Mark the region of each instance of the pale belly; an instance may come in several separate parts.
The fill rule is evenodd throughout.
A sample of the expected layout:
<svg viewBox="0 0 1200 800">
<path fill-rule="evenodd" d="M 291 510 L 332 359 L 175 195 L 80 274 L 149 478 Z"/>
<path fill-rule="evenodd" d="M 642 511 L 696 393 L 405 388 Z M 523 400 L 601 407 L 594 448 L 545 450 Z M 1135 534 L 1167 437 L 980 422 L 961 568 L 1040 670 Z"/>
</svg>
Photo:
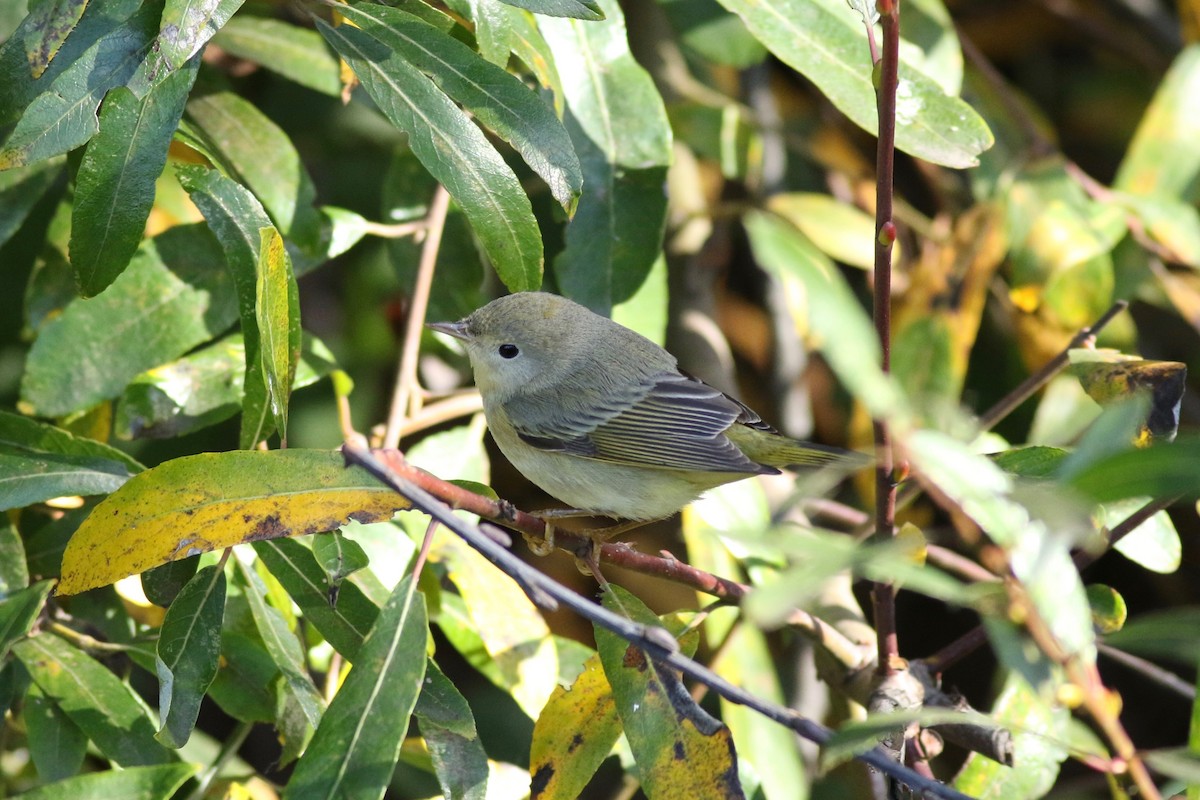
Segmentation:
<svg viewBox="0 0 1200 800">
<path fill-rule="evenodd" d="M 748 476 L 743 474 L 667 471 L 616 464 L 541 450 L 520 441 L 504 441 L 510 437 L 496 436 L 497 443 L 504 454 L 522 474 L 553 497 L 574 508 L 617 519 L 650 520 L 670 516 L 695 499 L 707 489 Z"/>
</svg>

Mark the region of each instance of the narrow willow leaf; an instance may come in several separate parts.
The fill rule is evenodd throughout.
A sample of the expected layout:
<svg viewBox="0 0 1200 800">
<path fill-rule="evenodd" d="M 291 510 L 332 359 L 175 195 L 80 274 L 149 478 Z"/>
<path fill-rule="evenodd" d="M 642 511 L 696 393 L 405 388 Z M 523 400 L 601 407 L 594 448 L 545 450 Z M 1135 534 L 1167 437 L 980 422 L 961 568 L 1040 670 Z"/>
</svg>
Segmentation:
<svg viewBox="0 0 1200 800">
<path fill-rule="evenodd" d="M 230 18 L 245 0 L 166 0 L 160 23 L 160 31 L 156 44 L 158 53 L 174 68 L 178 68 L 198 53 L 203 46 Z"/>
<path fill-rule="evenodd" d="M 433 82 L 383 43 L 364 32 L 347 25 L 334 28 L 317 19 L 318 29 L 354 70 L 365 89 L 386 117 L 409 136 L 409 143 L 421 163 L 442 183 L 464 212 L 503 282 L 512 291 L 534 290 L 541 285 L 543 254 L 540 234 L 529 200 L 515 175 L 479 129 Z"/>
<path fill-rule="evenodd" d="M 53 585 L 52 581 L 42 581 L 34 585 L 10 592 L 0 601 L 0 658 L 4 657 L 13 644 L 29 633 L 42 610 L 46 599 Z"/>
<path fill-rule="evenodd" d="M 286 538 L 254 543 L 254 548 L 259 557 L 301 610 L 306 618 L 329 643 L 344 657 L 353 663 L 356 659 L 363 640 L 378 616 L 378 606 L 367 597 L 354 582 L 346 582 L 340 589 L 336 604 L 330 604 L 327 577 L 312 551 L 297 542 Z"/>
<path fill-rule="evenodd" d="M 111 800 L 115 798 L 137 798 L 141 800 L 170 800 L 184 783 L 196 773 L 198 766 L 191 764 L 171 764 L 159 766 L 148 766 L 86 774 L 23 792 L 22 797 L 31 800 L 62 800 L 67 797 L 73 800 Z"/>
<path fill-rule="evenodd" d="M 569 687 L 557 686 L 535 722 L 530 754 L 530 771 L 533 787 L 532 798 L 579 797 L 604 760 L 608 757 L 621 734 L 621 726 L 610 687 L 597 654 L 593 654 L 585 663 L 583 671 Z"/>
<path fill-rule="evenodd" d="M 39 779 L 46 784 L 72 777 L 78 773 L 85 757 L 88 743 L 86 736 L 64 712 L 34 684 L 26 695 L 22 717 L 26 728 L 30 755 L 37 770 Z"/>
<path fill-rule="evenodd" d="M 357 468 L 345 468 L 340 453 L 329 451 L 294 449 L 279 451 L 247 451 L 201 454 L 173 460 L 140 474 L 100 504 L 71 539 L 64 556 L 59 594 L 74 594 L 139 573 L 169 561 L 246 542 L 333 530 L 351 517 L 363 521 L 388 519 L 407 502 Z"/>
<path fill-rule="evenodd" d="M 44 322 L 30 351 L 21 385 L 21 395 L 30 412 L 43 416 L 65 416 L 119 395 L 130 379 L 144 371 L 175 358 L 217 333 L 210 325 L 210 312 L 215 310 L 214 296 L 202 282 L 191 283 L 167 267 L 155 239 L 144 242 L 127 268 L 104 293 L 94 298 L 72 302 L 59 314 Z"/>
<path fill-rule="evenodd" d="M 429 750 L 443 795 L 447 798 L 460 798 L 464 800 L 485 800 L 489 787 L 488 759 L 476 730 L 475 721 L 468 702 L 431 659 L 427 664 L 421 692 L 413 711 L 420 723 L 421 732 Z"/>
<path fill-rule="evenodd" d="M 324 703 L 307 671 L 304 652 L 297 637 L 289 628 L 281 613 L 265 601 L 263 581 L 241 561 L 237 567 L 248 600 L 255 625 L 268 653 L 281 673 L 282 681 L 280 701 L 286 714 L 289 707 L 299 712 L 301 728 L 314 729 L 321 720 Z M 280 720 L 281 728 L 292 723 Z"/>
<path fill-rule="evenodd" d="M 829 260 L 798 230 L 778 218 L 753 211 L 747 218 L 747 229 L 755 257 L 764 269 L 781 278 L 798 296 L 805 318 L 801 321 L 809 332 L 811 343 L 820 350 L 846 388 L 878 418 L 903 413 L 903 400 L 894 383 L 877 367 L 880 362 L 878 340 L 865 313 L 844 278 Z"/>
<path fill-rule="evenodd" d="M 4 245 L 21 226 L 29 213 L 62 173 L 66 158 L 60 157 L 46 160 L 37 164 L 0 172 L 0 246 Z"/>
<path fill-rule="evenodd" d="M 1193 100 L 1200 89 L 1200 44 L 1193 43 L 1179 52 L 1144 115 L 1117 172 L 1113 187 L 1140 196 L 1157 196 L 1195 201 L 1195 181 L 1200 172 L 1200 143 L 1192 134 L 1200 125 L 1200 109 Z"/>
<path fill-rule="evenodd" d="M 300 353 L 300 331 L 298 287 L 282 237 L 274 227 L 266 227 L 259 230 L 261 241 L 257 265 L 255 313 L 261 347 L 262 368 L 267 388 L 267 399 L 276 427 L 286 445 L 288 407 Z"/>
<path fill-rule="evenodd" d="M 865 130 L 874 134 L 877 126 L 876 100 L 865 29 L 841 0 L 720 0 L 721 5 L 740 16 L 747 26 L 774 55 L 812 81 L 839 110 Z M 897 91 L 896 148 L 919 158 L 948 167 L 965 168 L 978 164 L 978 155 L 993 145 L 993 137 L 985 122 L 964 100 L 945 94 L 937 82 L 913 67 L 902 57 Z"/>
<path fill-rule="evenodd" d="M 113 425 L 113 435 L 121 439 L 169 439 L 218 423 L 235 415 L 242 408 L 245 367 L 245 349 L 241 334 L 232 334 L 180 359 L 144 372 L 129 383 L 119 400 Z M 305 333 L 293 388 L 299 389 L 313 384 L 330 373 L 336 366 L 333 355 L 320 340 Z"/>
<path fill-rule="evenodd" d="M 40 78 L 80 19 L 87 5 L 88 0 L 55 0 L 36 4 L 30 9 L 28 25 L 24 27 L 21 39 L 25 47 L 30 73 L 34 79 Z"/>
<path fill-rule="evenodd" d="M 548 16 L 567 17 L 593 21 L 605 19 L 605 12 L 598 0 L 501 0 L 501 2 L 539 14 Z"/>
<path fill-rule="evenodd" d="M 198 571 L 200 556 L 195 556 L 171 562 L 142 573 L 140 577 L 143 591 L 150 602 L 163 608 L 168 608 L 174 601 L 182 590 Z"/>
<path fill-rule="evenodd" d="M 566 247 L 553 263 L 557 280 L 565 294 L 599 312 L 608 314 L 614 305 L 628 299 L 639 288 L 660 253 L 666 216 L 665 179 L 671 155 L 671 131 L 663 102 L 649 74 L 637 63 L 628 47 L 624 18 L 615 0 L 601 0 L 606 20 L 599 22 L 543 18 L 538 24 L 552 51 L 568 107 L 567 128 L 583 166 L 585 191 L 566 233 Z"/>
<path fill-rule="evenodd" d="M 261 640 L 253 635 L 232 630 L 227 626 L 222 632 L 220 669 L 208 693 L 223 711 L 239 721 L 273 723 L 276 717 L 276 699 L 272 690 L 279 672 Z"/>
<path fill-rule="evenodd" d="M 368 566 L 369 560 L 364 550 L 358 543 L 343 536 L 340 532 L 335 531 L 328 534 L 315 537 L 312 542 L 314 556 L 325 572 L 330 586 L 340 585 L 348 576 Z"/>
<path fill-rule="evenodd" d="M 695 799 L 744 798 L 737 771 L 737 758 L 728 728 L 699 707 L 687 692 L 677 675 L 652 663 L 646 654 L 623 638 L 597 625 L 595 629 L 599 655 L 612 690 L 617 710 L 636 762 L 639 779 L 649 796 L 657 796 L 661 791 Z M 640 624 L 661 627 L 659 619 L 628 591 L 610 583 L 603 597 L 604 607 Z"/>
<path fill-rule="evenodd" d="M 188 102 L 187 117 L 203 136 L 210 156 L 259 200 L 281 233 L 307 249 L 315 248 L 320 238 L 321 217 L 314 205 L 316 191 L 312 181 L 288 135 L 252 103 L 231 92 L 215 92 Z"/>
<path fill-rule="evenodd" d="M 201 702 L 217 673 L 221 642 L 221 629 L 225 606 L 226 584 L 223 569 L 215 565 L 203 568 L 188 582 L 167 611 L 159 636 L 155 666 L 160 685 L 159 704 L 161 727 L 156 736 L 159 741 L 171 747 L 178 748 L 186 744 L 195 725 Z"/>
<path fill-rule="evenodd" d="M 270 435 L 270 413 L 266 381 L 263 371 L 260 350 L 261 346 L 255 309 L 257 292 L 257 258 L 261 242 L 260 230 L 272 226 L 258 200 L 244 187 L 214 170 L 196 166 L 179 167 L 177 172 L 180 182 L 203 214 L 225 252 L 226 262 L 236 287 L 246 356 L 242 425 L 238 444 L 244 449 L 252 447 Z"/>
<path fill-rule="evenodd" d="M 581 193 L 583 175 L 569 136 L 550 107 L 513 75 L 485 60 L 465 45 L 404 11 L 379 5 L 363 4 L 340 10 L 345 17 L 391 48 L 405 60 L 430 77 L 447 95 L 467 108 L 484 125 L 513 146 L 535 172 L 545 180 L 556 200 L 570 215 Z"/>
<path fill-rule="evenodd" d="M 411 576 L 398 583 L 363 644 L 359 658 L 329 706 L 304 756 L 300 759 L 285 792 L 284 798 L 335 797 L 382 798 L 391 779 L 421 686 L 426 666 L 425 648 L 428 632 L 423 594 L 415 592 Z"/>
<path fill-rule="evenodd" d="M 189 66 L 176 71 L 141 99 L 122 86 L 109 91 L 101 110 L 99 133 L 89 142 L 77 174 L 69 250 L 78 288 L 86 298 L 102 292 L 126 268 L 142 238 L 155 195 L 156 181 L 166 162 L 167 152 L 200 64 L 197 58 Z"/>
<path fill-rule="evenodd" d="M 177 756 L 154 740 L 154 725 L 132 689 L 95 660 L 55 636 L 44 634 L 24 640 L 13 647 L 13 651 L 45 695 L 55 700 L 59 706 L 107 758 L 125 767 L 171 763 Z"/>
<path fill-rule="evenodd" d="M 0 73 L 10 76 L 0 94 L 0 123 L 17 122 L 0 150 L 0 170 L 30 164 L 65 153 L 87 142 L 98 130 L 97 109 L 108 89 L 128 83 L 137 73 L 143 56 L 152 44 L 159 11 L 151 3 L 143 6 L 133 0 L 118 0 L 112 4 L 99 3 L 88 9 L 51 64 L 37 80 L 33 79 L 27 65 L 16 66 L 26 58 L 20 43 L 30 28 L 23 24 L 9 41 L 0 56 Z"/>
<path fill-rule="evenodd" d="M 114 491 L 143 467 L 127 455 L 102 443 L 74 435 L 60 428 L 0 410 L 0 510 L 18 508 L 62 496 L 104 494 Z"/>
<path fill-rule="evenodd" d="M 5 598 L 12 593 L 28 587 L 30 575 L 27 563 L 25 547 L 21 534 L 12 515 L 4 515 L 0 520 L 0 599 Z"/>
<path fill-rule="evenodd" d="M 213 42 L 232 55 L 256 62 L 290 80 L 326 95 L 337 97 L 340 93 L 337 59 L 330 54 L 324 41 L 316 31 L 279 20 L 260 17 L 240 15 L 229 20 L 214 37 Z"/>
</svg>

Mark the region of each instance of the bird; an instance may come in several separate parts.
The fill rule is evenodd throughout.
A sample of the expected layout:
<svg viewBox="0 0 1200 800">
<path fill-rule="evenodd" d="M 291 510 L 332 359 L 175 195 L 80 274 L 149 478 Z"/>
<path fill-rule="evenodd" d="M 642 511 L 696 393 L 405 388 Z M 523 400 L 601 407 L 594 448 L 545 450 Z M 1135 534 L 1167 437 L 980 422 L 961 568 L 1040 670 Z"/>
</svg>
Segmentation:
<svg viewBox="0 0 1200 800">
<path fill-rule="evenodd" d="M 679 369 L 676 357 L 646 337 L 565 297 L 545 292 L 518 292 L 495 299 L 457 322 L 434 322 L 427 326 L 462 342 L 471 366 L 489 430 L 503 454 L 519 472 L 550 495 L 571 507 L 553 516 L 593 516 L 625 521 L 621 530 L 673 515 L 709 489 L 756 475 L 779 474 L 783 467 L 860 467 L 866 460 L 862 454 L 794 439 L 780 433 L 742 402 Z"/>
</svg>

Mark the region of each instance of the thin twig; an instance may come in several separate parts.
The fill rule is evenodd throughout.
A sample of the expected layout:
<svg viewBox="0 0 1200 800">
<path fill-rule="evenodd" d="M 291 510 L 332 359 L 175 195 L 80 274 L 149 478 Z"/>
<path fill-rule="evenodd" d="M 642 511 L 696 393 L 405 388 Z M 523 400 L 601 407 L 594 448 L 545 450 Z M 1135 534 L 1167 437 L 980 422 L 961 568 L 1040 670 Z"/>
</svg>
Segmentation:
<svg viewBox="0 0 1200 800">
<path fill-rule="evenodd" d="M 709 686 L 712 691 L 729 701 L 749 708 L 817 743 L 824 743 L 833 735 L 830 730 L 785 707 L 764 700 L 729 682 L 702 665 L 678 652 L 674 638 L 662 628 L 640 624 L 620 616 L 574 592 L 521 560 L 473 526 L 455 516 L 450 508 L 422 489 L 392 472 L 367 449 L 358 444 L 346 443 L 342 449 L 349 463 L 362 466 L 378 480 L 404 496 L 418 509 L 428 514 L 465 541 L 518 583 L 535 604 L 545 607 L 548 603 L 559 604 L 628 641 L 659 663 Z M 968 796 L 950 787 L 920 775 L 896 763 L 881 749 L 875 748 L 856 757 L 886 775 L 931 797 L 958 800 L 971 800 Z"/>
<path fill-rule="evenodd" d="M 1108 658 L 1138 673 L 1149 680 L 1177 694 L 1191 702 L 1195 702 L 1197 694 L 1195 686 L 1169 671 L 1145 659 L 1118 649 L 1101 641 L 1097 646 L 1098 652 Z"/>
<path fill-rule="evenodd" d="M 412 302 L 408 317 L 393 397 L 383 442 L 385 447 L 395 447 L 399 444 L 402 422 L 411 414 L 410 401 L 419 396 L 415 391 L 421 334 L 425 321 L 429 295 L 450 199 L 446 189 L 439 185 L 435 193 L 426 218 L 427 233 L 422 250 L 415 283 L 412 293 Z"/>
<path fill-rule="evenodd" d="M 1068 364 L 1070 350 L 1081 347 L 1104 328 L 1120 313 L 1128 307 L 1128 301 L 1120 300 L 1112 305 L 1093 325 L 1080 330 L 1063 350 L 1035 373 L 1029 377 L 980 417 L 978 423 L 981 430 L 989 430 L 1040 389 Z"/>
<path fill-rule="evenodd" d="M 878 117 L 876 207 L 873 319 L 881 347 L 881 369 L 890 372 L 892 255 L 896 234 L 893 212 L 896 106 L 898 78 L 899 24 L 899 0 L 883 0 L 877 4 L 882 26 L 882 54 L 875 66 L 878 79 L 876 90 Z M 894 538 L 897 488 L 894 473 L 891 433 L 887 421 L 881 418 L 873 420 L 876 457 L 875 474 L 875 537 L 882 542 Z M 878 651 L 877 671 L 882 675 L 891 675 L 899 662 L 899 648 L 895 615 L 895 585 L 888 582 L 876 582 L 871 586 Z"/>
</svg>

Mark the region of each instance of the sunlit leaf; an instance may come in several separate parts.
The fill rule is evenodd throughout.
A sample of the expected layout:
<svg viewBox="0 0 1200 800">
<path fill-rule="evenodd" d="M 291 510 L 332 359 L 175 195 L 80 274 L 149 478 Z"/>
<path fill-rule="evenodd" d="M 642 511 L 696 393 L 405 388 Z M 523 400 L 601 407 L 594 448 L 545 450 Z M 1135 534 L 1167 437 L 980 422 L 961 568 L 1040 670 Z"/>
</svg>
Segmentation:
<svg viewBox="0 0 1200 800">
<path fill-rule="evenodd" d="M 577 210 L 566 230 L 565 248 L 554 260 L 555 277 L 564 294 L 601 313 L 608 314 L 614 305 L 629 298 L 642 283 L 661 251 L 666 214 L 665 179 L 671 156 L 672 135 L 663 102 L 649 74 L 637 63 L 628 47 L 624 18 L 616 0 L 601 0 L 600 5 L 606 18 L 600 22 L 542 18 L 537 22 L 552 52 L 567 104 L 566 126 L 583 166 L 584 190 Z"/>
<path fill-rule="evenodd" d="M 148 766 L 106 771 L 86 774 L 23 792 L 21 796 L 34 800 L 60 800 L 67 796 L 74 800 L 110 800 L 117 797 L 126 798 L 141 798 L 145 800 L 169 800 L 184 783 L 196 773 L 198 766 L 191 764 L 170 764 L 159 766 Z"/>
<path fill-rule="evenodd" d="M 387 519 L 407 502 L 360 470 L 344 468 L 340 454 L 328 451 L 293 449 L 282 451 L 209 453 L 175 459 L 143 473 L 101 503 L 73 537 L 65 553 L 59 594 L 74 594 L 183 557 L 246 542 L 333 530 L 350 518 L 362 520 Z"/>
<path fill-rule="evenodd" d="M 760 3 L 749 0 L 721 0 L 722 5 L 739 15 L 754 34 L 777 57 L 812 81 L 839 110 L 870 133 L 876 130 L 876 104 L 870 57 L 864 27 L 842 0 L 769 0 Z M 896 146 L 900 150 L 933 163 L 956 168 L 975 166 L 979 154 L 990 147 L 994 140 L 986 124 L 971 107 L 958 98 L 945 94 L 937 83 L 902 59 L 897 91 Z"/>
<path fill-rule="evenodd" d="M 638 776 L 648 795 L 657 796 L 660 786 L 695 800 L 744 797 L 737 774 L 736 757 L 728 728 L 701 708 L 687 692 L 678 676 L 671 670 L 658 668 L 644 652 L 624 639 L 597 625 L 595 629 L 599 655 L 613 692 L 616 708 L 637 764 Z M 610 583 L 602 597 L 606 607 L 640 624 L 659 626 L 659 620 L 634 595 Z"/>
<path fill-rule="evenodd" d="M 124 767 L 170 763 L 178 757 L 154 739 L 155 726 L 131 688 L 98 662 L 54 635 L 44 634 L 26 639 L 12 647 L 14 652 L 46 696 L 51 698 L 107 757 Z"/>
<path fill-rule="evenodd" d="M 185 585 L 168 610 L 160 631 L 155 666 L 160 685 L 159 708 L 162 724 L 156 738 L 169 746 L 179 748 L 187 742 L 196 723 L 202 701 L 217 672 L 221 641 L 220 634 L 225 606 L 225 576 L 222 568 L 209 566 L 200 571 Z"/>
<path fill-rule="evenodd" d="M 317 19 L 322 35 L 354 69 L 357 76 L 380 110 L 395 125 L 409 135 L 409 144 L 426 169 L 444 185 L 465 213 L 502 280 L 513 291 L 530 290 L 540 287 L 543 257 L 540 235 L 529 201 L 514 173 L 466 115 L 428 78 L 380 41 L 351 25 L 332 27 Z"/>
<path fill-rule="evenodd" d="M 77 175 L 69 251 L 82 296 L 90 297 L 106 289 L 127 266 L 141 240 L 155 196 L 156 181 L 166 162 L 168 148 L 200 65 L 198 60 L 175 72 L 140 99 L 124 87 L 114 88 L 106 97 L 100 115 L 100 129 L 85 151 Z"/>
<path fill-rule="evenodd" d="M 439 88 L 470 111 L 484 125 L 513 146 L 535 172 L 545 180 L 555 198 L 568 213 L 573 212 L 583 183 L 581 168 L 569 137 L 551 108 L 517 79 L 501 68 L 485 60 L 465 45 L 402 10 L 379 5 L 363 4 L 342 9 L 344 16 L 390 47 L 408 62 L 430 77 Z"/>
<path fill-rule="evenodd" d="M 96 441 L 73 435 L 63 429 L 0 410 L 0 509 L 18 508 L 62 496 L 104 494 L 114 491 L 143 468 L 134 460 L 120 451 Z"/>
<path fill-rule="evenodd" d="M 397 585 L 364 642 L 358 660 L 326 711 L 305 754 L 299 761 L 283 797 L 343 796 L 354 797 L 382 796 L 390 781 L 419 691 L 426 667 L 425 644 L 428 633 L 423 594 L 414 591 L 411 576 Z"/>
<path fill-rule="evenodd" d="M 286 78 L 321 93 L 336 97 L 340 92 L 337 60 L 330 54 L 324 41 L 317 32 L 281 20 L 245 15 L 238 15 L 229 20 L 213 38 L 213 43 L 232 55 L 254 61 Z"/>
</svg>

